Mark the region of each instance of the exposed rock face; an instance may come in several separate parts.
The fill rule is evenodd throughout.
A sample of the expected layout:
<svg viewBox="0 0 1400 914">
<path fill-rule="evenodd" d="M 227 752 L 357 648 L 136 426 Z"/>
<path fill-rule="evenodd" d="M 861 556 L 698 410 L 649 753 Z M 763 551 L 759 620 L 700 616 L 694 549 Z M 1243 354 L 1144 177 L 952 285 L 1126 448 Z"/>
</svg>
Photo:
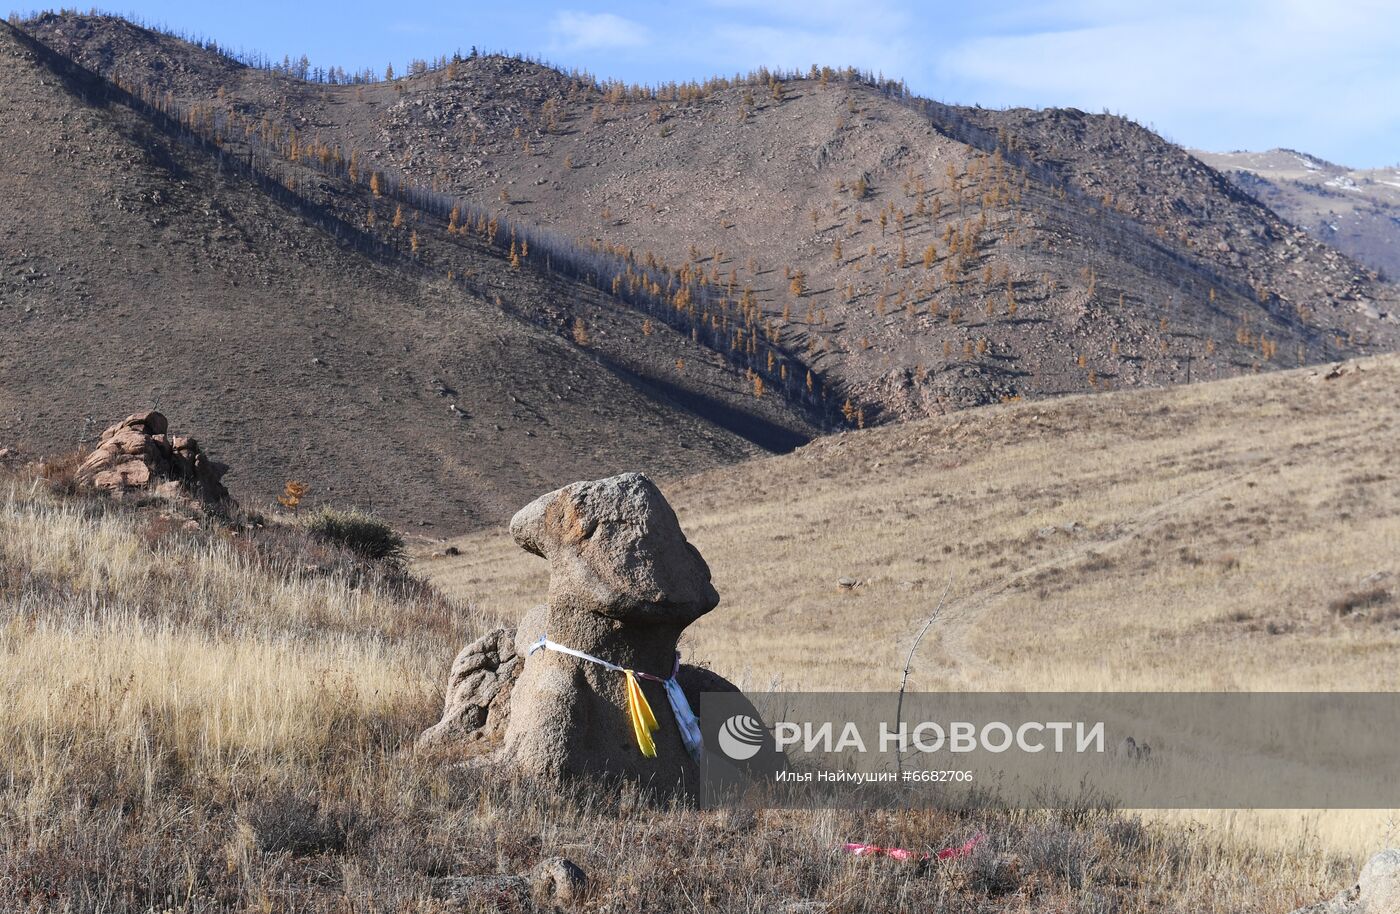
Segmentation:
<svg viewBox="0 0 1400 914">
<path fill-rule="evenodd" d="M 699 774 L 684 745 L 662 685 L 643 680 L 639 683 L 658 721 L 655 758 L 646 758 L 638 749 L 628 714 L 624 676 L 571 655 L 544 650 L 525 656 L 540 636 L 629 669 L 668 678 L 674 669 L 677 640 L 684 628 L 719 603 L 705 561 L 686 539 L 671 508 L 654 484 L 640 473 L 572 484 L 537 499 L 516 514 L 510 528 L 521 547 L 550 561 L 549 602 L 526 613 L 518 630 L 498 630 L 465 649 L 453 667 L 445 716 L 422 740 L 500 741 L 500 757 L 534 777 L 550 781 L 579 776 L 625 777 L 667 793 L 690 790 Z M 694 709 L 701 691 L 738 691 L 735 687 L 706 669 L 682 666 L 676 676 Z"/>
<path fill-rule="evenodd" d="M 551 640 L 629 669 L 667 678 L 672 672 L 678 638 L 684 628 L 719 603 L 706 563 L 686 539 L 671 508 L 654 484 L 641 474 L 626 474 L 599 481 L 575 483 L 537 499 L 514 516 L 510 527 L 517 544 L 550 562 L 551 575 L 543 627 Z M 655 735 L 656 758 L 645 758 L 637 747 L 627 712 L 626 677 L 596 665 L 555 651 L 540 651 L 529 658 L 512 694 L 510 719 L 504 738 L 504 754 L 526 773 L 545 780 L 579 776 L 618 776 L 667 791 L 695 784 L 698 773 L 686 750 L 662 686 L 645 680 L 640 685 L 660 725 Z"/>
<path fill-rule="evenodd" d="M 481 750 L 488 751 L 499 745 L 510 713 L 509 694 L 523 664 L 514 646 L 515 630 L 498 629 L 472 642 L 459 653 L 450 671 L 443 717 L 439 723 L 422 734 L 419 740 L 421 746 L 453 741 L 478 744 Z"/>
<path fill-rule="evenodd" d="M 512 694 L 528 649 L 544 632 L 545 605 L 529 610 L 518 629 L 497 629 L 477 639 L 459 653 L 450 672 L 443 716 L 439 723 L 420 734 L 419 745 L 424 747 L 454 745 L 468 748 L 473 756 L 488 755 L 501 747 L 511 710 Z M 740 692 L 737 687 L 709 669 L 682 663 L 675 676 L 692 708 L 698 712 L 701 694 L 705 692 Z"/>
<path fill-rule="evenodd" d="M 543 860 L 532 869 L 530 876 L 533 899 L 537 905 L 544 906 L 554 905 L 569 909 L 581 903 L 587 894 L 587 875 L 575 862 L 562 857 L 551 857 Z"/>
<path fill-rule="evenodd" d="M 571 623 L 584 616 L 595 615 L 618 621 L 681 629 L 716 606 L 720 599 L 710 582 L 710 570 L 697 550 L 687 541 L 670 506 L 652 482 L 642 474 L 630 473 L 598 481 L 575 483 L 540 497 L 517 513 L 510 524 L 513 537 L 521 547 L 548 560 L 551 567 L 549 602 L 552 617 L 568 618 Z M 600 624 L 585 619 L 585 628 L 597 628 Z"/>
<path fill-rule="evenodd" d="M 1393 848 L 1381 852 L 1372 857 L 1363 868 L 1355 884 L 1329 901 L 1298 910 L 1295 914 L 1400 914 L 1400 849 Z"/>
<path fill-rule="evenodd" d="M 1390 849 L 1373 856 L 1363 869 L 1358 880 L 1358 893 L 1367 906 L 1365 914 L 1400 914 L 1400 849 Z"/>
<path fill-rule="evenodd" d="M 228 469 L 226 465 L 211 460 L 192 437 L 169 435 L 166 417 L 159 412 L 151 411 L 132 415 L 103 431 L 97 448 L 78 469 L 75 478 L 80 483 L 118 495 L 136 492 L 152 492 L 168 496 L 189 498 L 206 505 L 216 505 L 228 501 L 229 493 L 220 481 Z"/>
</svg>

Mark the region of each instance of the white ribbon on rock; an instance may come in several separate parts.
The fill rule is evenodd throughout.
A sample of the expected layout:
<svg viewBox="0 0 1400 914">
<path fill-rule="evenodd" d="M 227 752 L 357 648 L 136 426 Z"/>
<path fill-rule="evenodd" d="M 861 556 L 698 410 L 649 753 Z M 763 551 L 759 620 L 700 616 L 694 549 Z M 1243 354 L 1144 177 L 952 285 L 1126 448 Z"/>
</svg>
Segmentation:
<svg viewBox="0 0 1400 914">
<path fill-rule="evenodd" d="M 638 671 L 632 671 L 582 651 L 565 646 L 541 636 L 527 651 L 527 657 L 541 650 L 548 650 L 568 655 L 600 666 L 610 671 L 631 675 L 663 685 L 685 747 L 694 761 L 698 764 L 703 763 L 704 753 L 703 737 L 698 719 L 692 710 L 676 677 L 679 669 L 679 653 L 677 653 L 671 676 L 664 678 Z"/>
</svg>

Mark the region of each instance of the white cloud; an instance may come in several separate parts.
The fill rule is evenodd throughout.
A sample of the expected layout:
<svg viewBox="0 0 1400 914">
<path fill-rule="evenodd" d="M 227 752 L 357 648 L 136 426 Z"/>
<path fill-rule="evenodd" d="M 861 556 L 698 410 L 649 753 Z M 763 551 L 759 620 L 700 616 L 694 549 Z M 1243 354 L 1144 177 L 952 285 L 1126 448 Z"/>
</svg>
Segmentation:
<svg viewBox="0 0 1400 914">
<path fill-rule="evenodd" d="M 846 0 L 705 0 L 712 13 L 702 18 L 711 24 L 696 36 L 695 50 L 705 53 L 718 69 L 744 70 L 761 65 L 804 70 L 813 64 L 835 66 L 851 65 L 897 78 L 909 72 L 917 59 L 910 29 L 912 16 L 908 5 L 892 0 L 866 0 L 856 9 Z"/>
<path fill-rule="evenodd" d="M 988 105 L 1070 106 L 1123 113 L 1184 144 L 1218 149 L 1293 146 L 1353 165 L 1380 165 L 1400 157 L 1400 66 L 1400 4 L 1395 0 L 1175 0 L 1154 4 L 1101 0 L 1007 0 L 986 4 L 887 0 L 704 0 L 696 5 L 632 3 L 613 12 L 558 11 L 549 19 L 550 54 L 603 75 L 653 82 L 747 71 L 760 65 L 805 69 L 812 64 L 855 66 L 906 80 L 914 91 L 943 101 Z"/>
<path fill-rule="evenodd" d="M 573 11 L 558 11 L 549 24 L 554 50 L 578 51 L 619 49 L 643 46 L 649 41 L 649 32 L 642 24 L 612 13 L 589 13 Z"/>
<path fill-rule="evenodd" d="M 1046 25 L 1039 9 L 1035 29 L 968 38 L 943 54 L 935 68 L 938 77 L 974 97 L 959 99 L 987 104 L 1071 105 L 1091 110 L 1110 109 L 1153 124 L 1181 142 L 1225 148 L 1272 145 L 1301 146 L 1329 158 L 1352 158 L 1377 137 L 1400 127 L 1400 72 L 1390 62 L 1400 55 L 1400 35 L 1394 11 L 1376 0 L 1346 0 L 1323 5 L 1300 0 L 1250 1 L 1231 4 L 1183 3 L 1145 16 L 1141 9 L 1116 16 L 1096 0 L 1070 2 L 1055 4 L 1065 26 Z"/>
</svg>

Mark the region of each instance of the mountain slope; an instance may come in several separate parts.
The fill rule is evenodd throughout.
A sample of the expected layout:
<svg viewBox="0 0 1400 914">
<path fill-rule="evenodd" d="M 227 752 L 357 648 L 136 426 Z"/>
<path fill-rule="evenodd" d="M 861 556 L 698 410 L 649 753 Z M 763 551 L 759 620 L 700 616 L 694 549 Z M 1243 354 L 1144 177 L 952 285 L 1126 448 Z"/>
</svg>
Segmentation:
<svg viewBox="0 0 1400 914">
<path fill-rule="evenodd" d="M 743 375 L 663 326 L 651 331 L 645 354 L 633 355 L 626 341 L 643 336 L 638 315 L 595 291 L 546 273 L 512 270 L 497 253 L 475 250 L 475 283 L 450 282 L 406 257 L 360 255 L 351 246 L 376 248 L 334 215 L 216 158 L 156 114 L 137 112 L 107 86 L 6 25 L 0 28 L 0 193 L 8 203 L 0 214 L 0 439 L 34 454 L 72 448 L 132 409 L 153 405 L 235 467 L 229 483 L 235 497 L 267 502 L 290 477 L 311 483 L 313 501 L 371 505 L 396 521 L 429 520 L 453 529 L 502 519 L 530 494 L 579 477 L 643 467 L 665 474 L 706 466 L 805 441 L 813 426 L 772 397 L 756 402 Z M 526 307 L 556 299 L 581 303 L 589 317 L 587 346 L 531 321 Z M 509 286 L 513 301 L 491 294 Z"/>
<path fill-rule="evenodd" d="M 688 630 L 682 650 L 751 690 L 895 690 L 923 622 L 942 609 L 912 656 L 912 691 L 1394 691 L 1400 681 L 1400 495 L 1393 455 L 1400 450 L 1400 421 L 1394 407 L 1400 356 L 1393 355 L 1158 390 L 1138 390 L 975 408 L 949 416 L 824 437 L 790 454 L 753 460 L 661 484 L 688 536 L 709 562 L 722 603 Z M 457 539 L 458 557 L 420 556 L 416 568 L 446 592 L 506 621 L 519 618 L 547 587 L 548 569 L 498 528 Z M 1366 854 L 1392 843 L 1388 810 L 1228 811 L 1205 815 L 1207 824 L 1272 845 L 1308 834 L 1323 846 Z M 1293 902 L 1246 910 L 1292 910 Z"/>
<path fill-rule="evenodd" d="M 445 192 L 513 221 L 657 259 L 673 272 L 702 275 L 733 300 L 748 292 L 776 339 L 875 420 L 920 415 L 1005 398 L 1213 378 L 1393 347 L 1399 337 L 1393 288 L 1286 223 L 1185 152 L 1126 120 L 1067 111 L 987 111 L 926 103 L 841 70 L 779 80 L 773 74 L 651 91 L 605 85 L 504 56 L 471 58 L 390 83 L 325 85 L 235 64 L 213 52 L 109 18 L 45 16 L 27 26 L 66 53 L 191 104 L 219 106 L 353 153 L 369 168 Z"/>
<path fill-rule="evenodd" d="M 1225 174 L 1242 189 L 1316 237 L 1373 268 L 1384 271 L 1390 278 L 1400 277 L 1400 168 L 1372 169 L 1349 169 L 1294 150 L 1276 149 L 1261 153 L 1243 152 L 1217 153 L 1194 151 L 1193 155 Z"/>
<path fill-rule="evenodd" d="M 1400 448 L 1400 423 L 1393 408 L 1400 356 L 1393 355 L 1189 386 L 990 406 L 892 426 L 824 437 L 792 453 L 708 471 L 662 485 L 688 535 L 714 570 L 722 605 L 688 631 L 690 652 L 720 669 L 745 670 L 753 687 L 778 680 L 795 690 L 895 689 L 910 642 L 947 589 L 945 611 L 921 647 L 913 688 L 923 690 L 1393 690 L 1400 682 L 1400 558 L 1400 493 L 1391 456 Z M 498 528 L 459 538 L 460 557 L 422 557 L 418 567 L 447 592 L 506 618 L 518 617 L 542 591 L 549 571 Z"/>
</svg>

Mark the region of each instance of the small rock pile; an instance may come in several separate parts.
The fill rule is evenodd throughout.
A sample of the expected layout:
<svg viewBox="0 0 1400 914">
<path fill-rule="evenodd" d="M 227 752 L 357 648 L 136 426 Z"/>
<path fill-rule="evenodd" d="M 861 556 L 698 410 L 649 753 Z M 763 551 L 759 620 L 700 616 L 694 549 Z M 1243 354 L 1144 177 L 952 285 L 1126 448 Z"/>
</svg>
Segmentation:
<svg viewBox="0 0 1400 914">
<path fill-rule="evenodd" d="M 222 505 L 229 501 L 229 494 L 221 481 L 229 467 L 209 458 L 192 437 L 169 435 L 167 418 L 158 411 L 133 414 L 106 429 L 102 434 L 97 447 L 78 468 L 74 478 L 79 484 L 120 496 L 137 493 L 150 493 L 188 499 L 207 507 Z"/>
</svg>

